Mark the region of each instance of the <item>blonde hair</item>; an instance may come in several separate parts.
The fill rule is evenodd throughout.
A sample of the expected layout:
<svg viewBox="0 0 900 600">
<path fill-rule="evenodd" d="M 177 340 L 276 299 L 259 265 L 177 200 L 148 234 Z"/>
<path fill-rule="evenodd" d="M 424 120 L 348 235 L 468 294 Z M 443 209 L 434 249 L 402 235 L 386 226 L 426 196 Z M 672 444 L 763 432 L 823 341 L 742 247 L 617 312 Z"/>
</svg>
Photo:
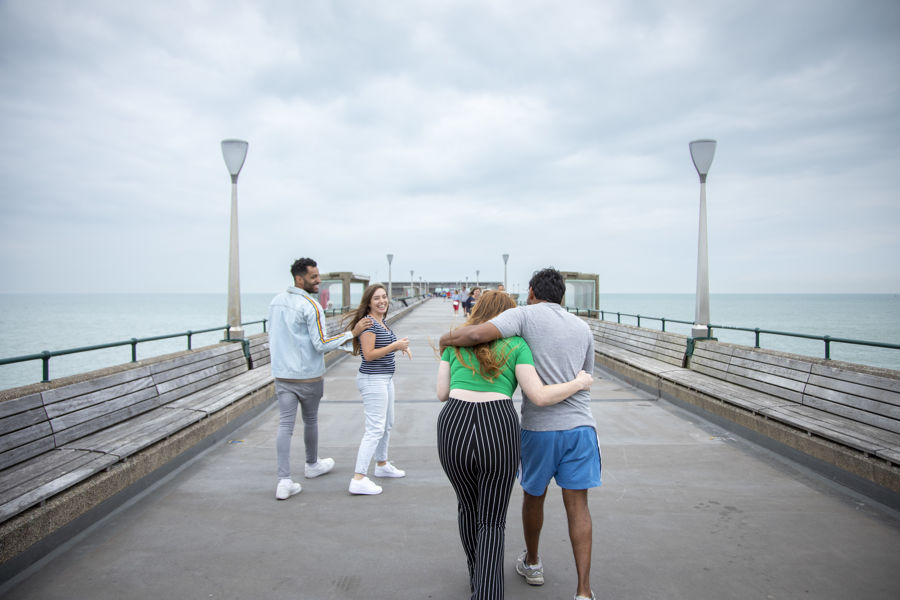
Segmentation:
<svg viewBox="0 0 900 600">
<path fill-rule="evenodd" d="M 472 350 L 479 365 L 477 370 L 466 362 L 463 358 L 459 348 L 455 348 L 455 354 L 458 360 L 467 368 L 480 375 L 491 382 L 500 374 L 508 358 L 509 350 L 499 356 L 495 350 L 493 341 L 476 345 Z M 486 322 L 507 310 L 516 307 L 515 303 L 510 296 L 502 292 L 489 290 L 483 293 L 477 301 L 464 325 L 478 325 Z"/>
</svg>

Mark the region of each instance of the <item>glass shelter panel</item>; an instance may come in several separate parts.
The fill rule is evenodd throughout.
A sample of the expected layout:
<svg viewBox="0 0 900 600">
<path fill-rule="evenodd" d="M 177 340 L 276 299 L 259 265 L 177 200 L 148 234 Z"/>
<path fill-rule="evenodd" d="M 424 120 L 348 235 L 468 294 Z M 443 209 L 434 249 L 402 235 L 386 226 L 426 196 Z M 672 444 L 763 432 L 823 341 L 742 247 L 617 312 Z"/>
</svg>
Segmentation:
<svg viewBox="0 0 900 600">
<path fill-rule="evenodd" d="M 578 280 L 570 279 L 565 281 L 566 289 L 564 303 L 567 308 L 592 309 L 596 308 L 595 287 L 596 283 L 592 280 Z"/>
<path fill-rule="evenodd" d="M 340 310 L 343 305 L 343 284 L 342 280 L 324 280 L 320 282 L 318 300 L 325 310 L 336 309 Z M 361 291 L 359 296 L 361 299 Z"/>
</svg>

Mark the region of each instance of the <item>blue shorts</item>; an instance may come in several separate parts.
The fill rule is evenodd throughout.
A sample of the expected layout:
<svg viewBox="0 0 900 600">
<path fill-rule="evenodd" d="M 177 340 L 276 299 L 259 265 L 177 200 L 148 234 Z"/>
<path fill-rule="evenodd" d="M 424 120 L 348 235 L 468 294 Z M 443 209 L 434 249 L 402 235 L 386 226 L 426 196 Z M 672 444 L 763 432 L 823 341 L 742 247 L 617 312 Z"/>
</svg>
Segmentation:
<svg viewBox="0 0 900 600">
<path fill-rule="evenodd" d="M 577 490 L 601 486 L 601 458 L 595 428 L 588 426 L 582 426 L 571 430 L 555 431 L 533 431 L 522 429 L 521 434 L 521 460 L 520 483 L 525 492 L 533 496 L 543 496 L 552 477 L 561 488 Z"/>
</svg>

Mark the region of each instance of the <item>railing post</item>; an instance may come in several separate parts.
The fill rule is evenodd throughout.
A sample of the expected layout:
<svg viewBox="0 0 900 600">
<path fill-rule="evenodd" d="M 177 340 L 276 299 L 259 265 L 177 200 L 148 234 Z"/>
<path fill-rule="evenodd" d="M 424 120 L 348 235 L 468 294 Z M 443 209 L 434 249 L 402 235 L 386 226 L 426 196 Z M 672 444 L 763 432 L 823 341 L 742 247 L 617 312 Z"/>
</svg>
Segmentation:
<svg viewBox="0 0 900 600">
<path fill-rule="evenodd" d="M 666 323 L 666 319 L 663 317 L 662 319 L 661 317 L 662 331 L 664 332 L 666 331 L 665 327 Z"/>
<path fill-rule="evenodd" d="M 262 321 L 263 333 L 266 333 L 266 327 L 267 319 L 263 319 Z"/>
<path fill-rule="evenodd" d="M 186 332 L 187 338 L 187 349 L 190 350 L 192 349 L 192 332 L 193 331 L 189 330 Z"/>
<path fill-rule="evenodd" d="M 137 362 L 136 349 L 138 341 L 137 338 L 131 338 L 132 354 L 132 361 L 130 362 Z"/>
<path fill-rule="evenodd" d="M 50 352 L 46 350 L 42 352 L 42 368 L 43 382 L 49 382 L 49 361 L 51 357 Z"/>
<path fill-rule="evenodd" d="M 831 336 L 826 335 L 823 339 L 824 339 L 825 345 L 825 358 L 826 360 L 830 360 L 830 346 Z"/>
<path fill-rule="evenodd" d="M 620 324 L 621 324 L 621 313 L 617 312 L 617 323 Z"/>
<path fill-rule="evenodd" d="M 755 345 L 754 347 L 758 349 L 760 348 L 760 330 L 759 328 L 755 328 Z"/>
<path fill-rule="evenodd" d="M 641 315 L 639 314 L 636 315 L 637 321 L 637 327 L 641 328 Z"/>
</svg>

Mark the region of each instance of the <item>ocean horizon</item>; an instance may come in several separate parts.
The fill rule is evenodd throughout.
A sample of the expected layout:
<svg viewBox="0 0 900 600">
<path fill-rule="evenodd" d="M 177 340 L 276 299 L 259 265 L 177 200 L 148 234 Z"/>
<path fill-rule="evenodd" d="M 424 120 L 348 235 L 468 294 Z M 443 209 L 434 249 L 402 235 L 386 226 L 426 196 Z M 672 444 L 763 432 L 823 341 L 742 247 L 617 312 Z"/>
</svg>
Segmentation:
<svg viewBox="0 0 900 600">
<path fill-rule="evenodd" d="M 192 346 L 196 348 L 221 341 L 226 323 L 227 295 L 223 293 L 143 294 L 139 293 L 91 294 L 22 294 L 0 294 L 0 359 L 168 334 L 222 327 L 215 332 L 193 335 Z M 900 343 L 900 294 L 710 294 L 710 321 L 714 325 L 750 328 L 896 344 Z M 623 315 L 641 315 L 641 326 L 660 330 L 660 318 L 667 318 L 666 331 L 689 333 L 690 327 L 669 320 L 694 321 L 694 294 L 600 294 L 599 303 L 608 320 L 616 320 L 615 312 L 623 313 L 621 323 L 636 325 L 636 318 Z M 50 373 L 52 379 L 127 362 L 131 359 L 131 346 L 120 347 L 51 358 Z M 831 359 L 900 370 L 900 350 L 832 343 Z M 760 346 L 766 348 L 824 359 L 824 342 L 763 334 Z M 41 360 L 0 366 L 0 390 L 41 381 Z M 241 294 L 242 322 L 267 319 L 268 304 L 277 292 Z M 138 360 L 186 349 L 187 337 L 138 344 Z M 716 329 L 713 334 L 721 341 L 754 346 L 754 333 Z M 247 335 L 262 332 L 262 324 L 246 326 Z"/>
</svg>

